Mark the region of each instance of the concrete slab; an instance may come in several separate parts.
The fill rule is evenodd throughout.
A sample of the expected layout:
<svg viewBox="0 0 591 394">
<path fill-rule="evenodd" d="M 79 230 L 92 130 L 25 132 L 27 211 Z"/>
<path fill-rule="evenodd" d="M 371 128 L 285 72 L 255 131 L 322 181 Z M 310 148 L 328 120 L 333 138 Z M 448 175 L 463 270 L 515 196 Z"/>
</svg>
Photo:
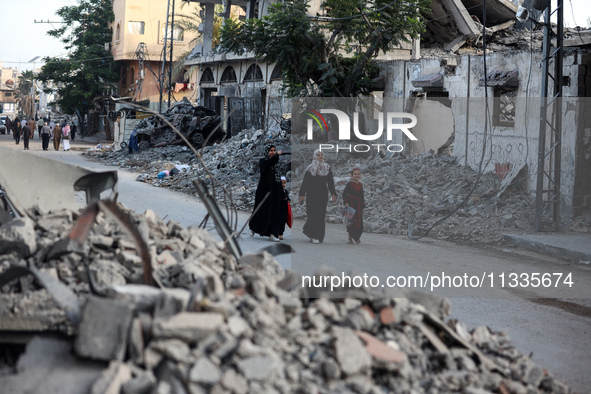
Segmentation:
<svg viewBox="0 0 591 394">
<path fill-rule="evenodd" d="M 17 365 L 17 373 L 0 377 L 0 392 L 7 393 L 54 394 L 85 394 L 89 392 L 94 381 L 98 378 L 105 367 L 105 363 L 80 360 L 73 355 L 71 340 L 48 337 L 36 337 L 28 344 L 26 352 L 20 358 Z"/>
<path fill-rule="evenodd" d="M 588 262 L 591 261 L 591 235 L 587 234 L 528 234 L 524 235 L 504 234 L 505 240 L 516 246 L 556 256 L 565 257 L 570 259 Z"/>
</svg>

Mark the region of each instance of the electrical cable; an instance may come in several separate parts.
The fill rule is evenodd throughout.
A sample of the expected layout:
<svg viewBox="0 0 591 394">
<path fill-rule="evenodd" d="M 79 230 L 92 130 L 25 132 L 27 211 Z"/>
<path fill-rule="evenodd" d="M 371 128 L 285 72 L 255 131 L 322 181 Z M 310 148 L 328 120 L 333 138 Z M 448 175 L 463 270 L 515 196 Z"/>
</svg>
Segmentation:
<svg viewBox="0 0 591 394">
<path fill-rule="evenodd" d="M 483 170 L 490 162 L 492 158 L 492 143 L 491 146 L 491 153 L 487 164 L 483 167 L 484 160 L 486 153 L 486 141 L 488 137 L 489 117 L 490 113 L 488 103 L 488 76 L 486 54 L 487 54 L 486 45 L 486 4 L 487 0 L 484 0 L 483 21 L 483 56 L 484 78 L 485 106 L 485 120 L 483 138 L 482 152 L 477 177 L 471 189 L 461 202 L 450 212 L 442 218 L 438 220 L 422 234 L 418 236 L 413 235 L 413 231 L 416 224 L 416 220 L 410 225 L 407 234 L 408 237 L 414 240 L 418 240 L 428 235 L 431 230 L 449 218 L 458 210 L 466 204 L 478 185 L 483 174 Z"/>
</svg>

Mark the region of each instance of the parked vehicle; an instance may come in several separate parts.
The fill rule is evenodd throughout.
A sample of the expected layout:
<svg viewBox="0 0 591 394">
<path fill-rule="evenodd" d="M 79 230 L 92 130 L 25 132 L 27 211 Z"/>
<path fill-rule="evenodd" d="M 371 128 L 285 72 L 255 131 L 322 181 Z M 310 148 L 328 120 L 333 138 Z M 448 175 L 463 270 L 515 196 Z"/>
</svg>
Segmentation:
<svg viewBox="0 0 591 394">
<path fill-rule="evenodd" d="M 6 122 L 8 118 L 7 116 L 0 116 L 0 133 L 3 134 L 7 134 L 8 130 L 7 129 Z"/>
</svg>

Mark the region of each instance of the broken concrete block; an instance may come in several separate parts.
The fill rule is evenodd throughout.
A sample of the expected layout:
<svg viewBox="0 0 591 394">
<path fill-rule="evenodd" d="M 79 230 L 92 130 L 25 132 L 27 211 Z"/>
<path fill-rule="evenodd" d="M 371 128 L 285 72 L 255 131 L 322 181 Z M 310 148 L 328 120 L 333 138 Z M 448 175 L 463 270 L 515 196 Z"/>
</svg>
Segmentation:
<svg viewBox="0 0 591 394">
<path fill-rule="evenodd" d="M 367 307 L 363 306 L 351 312 L 346 316 L 344 320 L 344 324 L 354 329 L 370 331 L 375 323 L 375 314 Z"/>
<path fill-rule="evenodd" d="M 19 393 L 42 394 L 55 393 L 66 394 L 88 394 L 93 384 L 105 368 L 105 363 L 92 361 L 82 362 L 73 354 L 71 341 L 65 339 L 47 338 L 35 335 L 27 345 L 26 351 L 18 360 L 15 373 L 0 375 L 0 393 Z"/>
<path fill-rule="evenodd" d="M 334 339 L 334 346 L 336 357 L 342 371 L 347 375 L 354 375 L 362 372 L 368 369 L 371 365 L 371 357 L 367 352 L 364 346 L 356 335 L 352 329 L 335 326 L 332 328 L 332 332 Z"/>
<path fill-rule="evenodd" d="M 205 312 L 201 313 L 185 312 L 166 319 L 154 319 L 153 335 L 158 338 L 176 338 L 190 342 L 195 342 L 204 338 L 219 328 L 223 322 L 223 318 L 222 314 Z"/>
<path fill-rule="evenodd" d="M 93 234 L 88 237 L 88 242 L 92 245 L 98 248 L 106 250 L 110 250 L 112 247 L 114 243 L 114 239 L 111 237 L 98 234 Z"/>
<path fill-rule="evenodd" d="M 164 291 L 151 286 L 135 284 L 125 284 L 121 285 L 113 285 L 106 289 L 106 295 L 110 298 L 122 301 L 132 305 L 135 311 L 148 313 L 152 313 L 154 311 L 155 307 L 163 292 Z"/>
<path fill-rule="evenodd" d="M 236 337 L 238 337 L 248 330 L 250 328 L 247 322 L 239 316 L 235 315 L 236 316 L 232 316 L 228 319 L 227 326 L 230 332 Z"/>
<path fill-rule="evenodd" d="M 169 359 L 179 362 L 190 363 L 194 361 L 194 358 L 190 349 L 186 342 L 184 342 L 178 339 L 160 339 L 156 340 L 152 340 L 150 343 L 149 348 L 154 350 L 160 353 L 165 356 Z"/>
<path fill-rule="evenodd" d="M 107 369 L 103 373 L 99 379 L 93 384 L 90 394 L 119 394 L 123 384 L 132 378 L 130 367 L 127 365 L 118 361 L 112 361 Z"/>
<path fill-rule="evenodd" d="M 272 357 L 264 355 L 259 355 L 257 356 L 249 357 L 238 362 L 238 367 L 239 369 L 247 380 L 263 380 L 271 376 L 273 372 L 277 366 L 277 362 Z"/>
<path fill-rule="evenodd" d="M 229 369 L 223 373 L 221 380 L 222 386 L 233 393 L 238 394 L 246 394 L 248 390 L 248 383 L 246 379 L 241 375 L 237 373 L 234 369 Z"/>
<path fill-rule="evenodd" d="M 183 259 L 181 254 L 177 251 L 164 250 L 163 252 L 159 254 L 156 258 L 157 264 L 161 266 L 170 265 L 180 263 Z"/>
<path fill-rule="evenodd" d="M 479 326 L 473 331 L 472 336 L 473 339 L 475 343 L 481 347 L 487 346 L 491 338 L 490 333 L 490 332 L 486 326 Z"/>
<path fill-rule="evenodd" d="M 217 383 L 220 379 L 221 373 L 219 367 L 214 364 L 206 357 L 200 357 L 190 370 L 189 379 L 192 382 L 199 383 L 207 385 L 213 385 Z"/>
<path fill-rule="evenodd" d="M 100 289 L 113 285 L 125 285 L 127 282 L 126 277 L 130 277 L 130 272 L 124 267 L 117 262 L 106 260 L 94 260 L 88 268 L 89 273 L 94 276 L 95 282 Z"/>
<path fill-rule="evenodd" d="M 124 383 L 121 388 L 121 394 L 149 394 L 156 385 L 156 379 L 154 375 L 150 372 L 144 373 Z"/>
<path fill-rule="evenodd" d="M 120 264 L 124 265 L 127 269 L 131 270 L 139 268 L 142 268 L 142 261 L 141 257 L 134 253 L 122 251 L 116 256 Z"/>
<path fill-rule="evenodd" d="M 340 377 L 340 372 L 338 364 L 332 359 L 327 359 L 329 360 L 324 361 L 322 365 L 322 371 L 324 375 L 327 380 L 332 380 L 336 379 Z"/>
<path fill-rule="evenodd" d="M 0 255 L 16 252 L 19 257 L 24 258 L 28 257 L 37 251 L 36 235 L 33 221 L 25 217 L 9 221 L 0 227 Z"/>
<path fill-rule="evenodd" d="M 186 310 L 191 296 L 190 292 L 184 289 L 177 288 L 175 289 L 163 289 L 160 293 L 155 306 L 154 315 L 155 318 L 165 318 L 170 317 Z"/>
<path fill-rule="evenodd" d="M 77 354 L 83 357 L 106 361 L 123 359 L 127 345 L 127 337 L 133 313 L 133 306 L 127 303 L 114 300 L 97 298 L 92 296 L 88 298 L 82 310 L 78 336 L 75 341 L 75 349 Z"/>
<path fill-rule="evenodd" d="M 138 317 L 133 320 L 131 324 L 130 332 L 129 336 L 128 355 L 129 359 L 138 365 L 144 364 L 144 350 L 145 344 L 142 325 L 142 319 Z"/>
</svg>

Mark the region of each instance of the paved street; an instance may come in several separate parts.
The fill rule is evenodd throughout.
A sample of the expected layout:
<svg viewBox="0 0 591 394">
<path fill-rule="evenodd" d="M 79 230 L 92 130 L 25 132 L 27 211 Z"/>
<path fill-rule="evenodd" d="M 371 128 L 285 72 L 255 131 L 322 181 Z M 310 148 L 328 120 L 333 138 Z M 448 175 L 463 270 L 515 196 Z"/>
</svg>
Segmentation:
<svg viewBox="0 0 591 394">
<path fill-rule="evenodd" d="M 485 273 L 497 279 L 503 274 L 543 272 L 570 272 L 575 285 L 570 288 L 546 289 L 530 287 L 526 288 L 482 289 L 463 288 L 458 291 L 435 291 L 435 294 L 449 296 L 452 304 L 451 316 L 471 326 L 487 325 L 494 329 L 506 331 L 523 354 L 533 354 L 533 360 L 570 384 L 579 392 L 588 392 L 591 382 L 588 372 L 591 362 L 591 266 L 574 261 L 552 257 L 512 247 L 495 247 L 479 248 L 465 247 L 430 239 L 413 241 L 405 237 L 395 237 L 376 234 L 364 234 L 360 245 L 346 245 L 346 234 L 343 225 L 328 225 L 325 242 L 320 245 L 311 245 L 301 232 L 302 222 L 296 221 L 293 233 L 286 233 L 286 242 L 290 242 L 297 252 L 292 256 L 280 256 L 278 260 L 284 268 L 291 268 L 305 274 L 313 272 L 321 266 L 330 267 L 335 274 L 352 271 L 377 276 L 383 281 L 389 276 L 436 275 L 444 272 L 451 276 L 466 273 L 471 276 L 480 276 Z M 185 226 L 197 226 L 206 212 L 196 197 L 152 186 L 134 180 L 137 175 L 123 170 L 119 172 L 119 201 L 138 212 L 151 208 L 166 220 L 171 219 Z M 93 169 L 114 169 L 86 159 L 75 150 L 86 146 L 77 140 L 70 152 L 42 151 L 40 140 L 32 140 L 28 154 L 34 154 Z M 266 239 L 248 236 L 245 230 L 240 245 L 244 251 L 255 251 L 270 244 Z M 11 136 L 0 135 L 0 145 L 23 149 L 21 145 L 15 146 Z M 248 219 L 249 212 L 239 213 L 239 227 Z"/>
</svg>

